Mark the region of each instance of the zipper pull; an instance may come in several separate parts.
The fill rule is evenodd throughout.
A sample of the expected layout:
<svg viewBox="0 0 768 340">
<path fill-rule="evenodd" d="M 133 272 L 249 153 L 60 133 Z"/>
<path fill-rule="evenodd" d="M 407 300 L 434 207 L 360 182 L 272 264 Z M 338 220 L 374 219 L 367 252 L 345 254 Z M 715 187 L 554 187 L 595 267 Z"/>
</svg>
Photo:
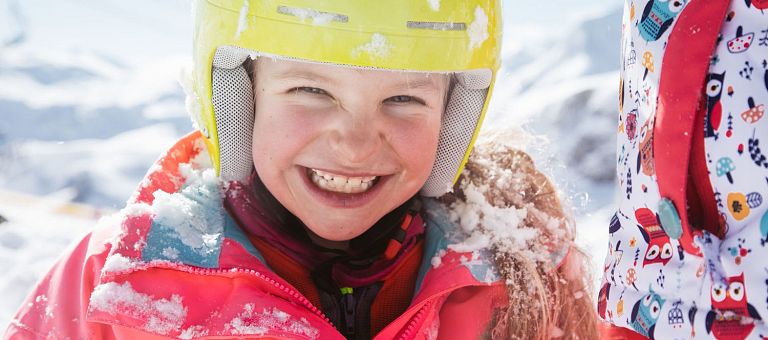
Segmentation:
<svg viewBox="0 0 768 340">
<path fill-rule="evenodd" d="M 349 287 L 342 287 L 340 289 L 342 296 L 341 303 L 344 314 L 344 318 L 346 329 L 346 335 L 350 338 L 354 338 L 355 328 L 355 309 L 356 305 L 354 296 L 353 292 L 353 288 Z"/>
</svg>

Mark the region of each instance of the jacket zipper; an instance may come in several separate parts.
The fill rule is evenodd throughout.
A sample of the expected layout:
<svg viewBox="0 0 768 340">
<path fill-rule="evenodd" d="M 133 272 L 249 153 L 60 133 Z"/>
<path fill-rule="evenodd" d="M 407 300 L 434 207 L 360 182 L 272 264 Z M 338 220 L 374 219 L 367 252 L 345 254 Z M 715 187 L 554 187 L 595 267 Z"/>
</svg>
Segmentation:
<svg viewBox="0 0 768 340">
<path fill-rule="evenodd" d="M 400 340 L 407 340 L 415 330 L 417 325 L 421 323 L 421 319 L 424 318 L 427 310 L 433 303 L 438 303 L 439 299 L 438 298 L 458 289 L 470 286 L 471 285 L 463 285 L 442 290 L 432 294 L 422 300 L 417 304 L 411 306 L 407 309 L 415 308 L 416 305 L 421 304 L 421 306 L 414 316 L 409 321 L 405 329 L 398 338 Z M 399 319 L 404 317 L 404 313 L 383 329 L 385 330 L 395 323 L 399 321 Z"/>
<path fill-rule="evenodd" d="M 163 264 L 154 263 L 151 267 L 176 270 L 193 274 L 209 275 L 214 276 L 229 276 L 225 274 L 239 273 L 253 276 L 262 280 L 277 288 L 292 297 L 323 320 L 329 325 L 335 329 L 337 328 L 331 323 L 329 318 L 318 308 L 311 303 L 305 296 L 298 291 L 275 280 L 255 270 L 242 268 L 222 269 L 193 268 L 172 263 L 161 263 Z M 129 273 L 137 269 L 129 269 L 121 272 L 113 272 L 103 276 L 113 278 L 117 276 Z"/>
<path fill-rule="evenodd" d="M 341 290 L 342 294 L 341 305 L 344 313 L 344 317 L 346 333 L 344 333 L 354 339 L 355 333 L 355 326 L 356 317 L 355 319 L 356 309 L 356 300 L 354 296 L 354 292 L 352 288 L 342 288 Z"/>
<path fill-rule="evenodd" d="M 398 339 L 403 340 L 412 339 L 412 334 L 416 329 L 417 325 L 419 325 L 425 316 L 427 308 L 431 305 L 431 301 L 428 301 L 422 306 L 413 318 L 408 323 L 405 330 Z"/>
</svg>

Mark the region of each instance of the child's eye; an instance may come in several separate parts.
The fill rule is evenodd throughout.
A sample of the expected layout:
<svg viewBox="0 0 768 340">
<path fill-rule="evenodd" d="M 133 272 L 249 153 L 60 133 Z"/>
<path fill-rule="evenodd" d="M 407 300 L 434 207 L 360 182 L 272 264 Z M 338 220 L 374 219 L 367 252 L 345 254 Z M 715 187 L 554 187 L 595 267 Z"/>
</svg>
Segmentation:
<svg viewBox="0 0 768 340">
<path fill-rule="evenodd" d="M 406 95 L 397 95 L 399 96 L 394 96 L 387 99 L 386 101 L 396 103 L 402 104 L 409 103 L 413 103 L 424 104 L 424 101 L 418 98 Z"/>
<path fill-rule="evenodd" d="M 330 95 L 324 90 L 319 88 L 309 87 L 299 87 L 291 89 L 291 92 L 295 92 L 296 93 L 301 92 L 318 95 Z"/>
</svg>

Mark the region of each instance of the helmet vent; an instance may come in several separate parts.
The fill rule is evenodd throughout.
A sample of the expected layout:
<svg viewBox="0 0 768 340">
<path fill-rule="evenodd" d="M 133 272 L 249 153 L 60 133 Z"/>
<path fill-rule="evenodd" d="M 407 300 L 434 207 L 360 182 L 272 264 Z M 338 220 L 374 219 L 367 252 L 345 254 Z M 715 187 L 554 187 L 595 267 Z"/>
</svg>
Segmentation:
<svg viewBox="0 0 768 340">
<path fill-rule="evenodd" d="M 324 12 L 309 8 L 300 8 L 284 6 L 277 6 L 277 12 L 281 14 L 297 17 L 303 21 L 304 20 L 311 19 L 314 24 L 321 24 L 333 21 L 337 22 L 346 23 L 349 21 L 349 17 L 346 15 L 336 13 Z"/>
<path fill-rule="evenodd" d="M 413 29 L 425 29 L 443 31 L 464 31 L 467 29 L 467 25 L 464 23 L 440 22 L 434 22 L 412 21 L 407 21 L 407 27 Z"/>
</svg>

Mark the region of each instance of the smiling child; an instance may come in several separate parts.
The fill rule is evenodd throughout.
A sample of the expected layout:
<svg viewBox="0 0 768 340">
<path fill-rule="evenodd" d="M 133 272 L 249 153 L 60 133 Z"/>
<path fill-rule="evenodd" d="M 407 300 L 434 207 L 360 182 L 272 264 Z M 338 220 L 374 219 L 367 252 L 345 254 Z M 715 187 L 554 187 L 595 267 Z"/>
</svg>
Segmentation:
<svg viewBox="0 0 768 340">
<path fill-rule="evenodd" d="M 501 24 L 498 0 L 365 2 L 353 1 L 269 1 L 199 0 L 195 2 L 195 67 L 189 87 L 189 108 L 198 129 L 182 139 L 153 166 L 122 212 L 107 220 L 67 253 L 33 291 L 6 332 L 6 338 L 147 339 L 161 338 L 370 339 L 539 339 L 562 337 L 596 338 L 596 324 L 580 253 L 574 249 L 572 226 L 548 180 L 536 170 L 528 156 L 504 143 L 485 142 L 469 157 L 488 105 L 499 62 Z"/>
</svg>

